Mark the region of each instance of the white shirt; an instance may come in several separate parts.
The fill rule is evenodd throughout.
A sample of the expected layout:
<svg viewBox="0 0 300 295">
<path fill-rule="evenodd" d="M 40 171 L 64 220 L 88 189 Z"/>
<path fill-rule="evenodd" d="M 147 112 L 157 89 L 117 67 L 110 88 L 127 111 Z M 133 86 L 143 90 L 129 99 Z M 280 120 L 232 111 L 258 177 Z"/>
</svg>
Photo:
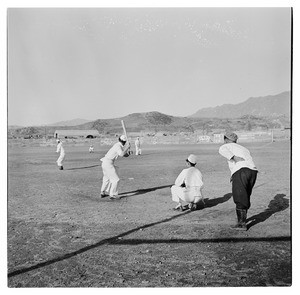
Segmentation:
<svg viewBox="0 0 300 295">
<path fill-rule="evenodd" d="M 56 152 L 59 153 L 60 151 L 60 155 L 64 155 L 65 153 L 62 143 L 63 142 L 61 142 L 57 144 L 57 148 Z"/>
<path fill-rule="evenodd" d="M 140 140 L 137 139 L 135 142 L 135 146 L 138 148 L 140 148 Z"/>
<path fill-rule="evenodd" d="M 236 143 L 226 143 L 219 148 L 219 151 L 220 155 L 221 155 L 227 159 L 229 168 L 231 172 L 231 175 L 235 174 L 234 173 L 242 168 L 248 168 L 253 170 L 257 170 L 254 163 L 252 158 L 248 149 Z M 234 156 L 240 157 L 244 159 L 246 161 L 242 161 L 236 162 L 230 159 Z"/>
<path fill-rule="evenodd" d="M 197 187 L 201 189 L 203 186 L 203 179 L 200 170 L 194 167 L 188 167 L 190 168 L 183 169 L 181 173 L 180 173 L 175 181 L 175 185 L 177 186 L 181 186 L 184 182 L 185 184 L 187 189 L 194 187 Z"/>
<path fill-rule="evenodd" d="M 124 150 L 123 146 L 120 142 L 116 142 L 118 143 L 115 143 L 101 160 L 101 161 L 106 160 L 108 160 L 114 162 L 119 156 L 123 156 L 124 154 Z"/>
</svg>

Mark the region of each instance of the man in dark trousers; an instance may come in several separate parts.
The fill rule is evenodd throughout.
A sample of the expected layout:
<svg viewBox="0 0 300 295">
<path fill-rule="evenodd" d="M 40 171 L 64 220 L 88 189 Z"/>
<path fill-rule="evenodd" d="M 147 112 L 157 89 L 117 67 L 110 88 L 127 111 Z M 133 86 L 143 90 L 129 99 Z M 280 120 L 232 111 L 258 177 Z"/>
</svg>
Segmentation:
<svg viewBox="0 0 300 295">
<path fill-rule="evenodd" d="M 237 134 L 229 132 L 224 135 L 224 143 L 219 149 L 219 154 L 227 159 L 229 167 L 231 173 L 232 191 L 234 203 L 236 204 L 237 224 L 233 228 L 240 230 L 247 230 L 246 220 L 247 216 L 247 212 L 250 207 L 250 197 L 254 186 L 256 181 L 257 174 L 257 170 L 250 154 L 249 150 L 242 146 L 236 143 L 238 138 Z"/>
</svg>

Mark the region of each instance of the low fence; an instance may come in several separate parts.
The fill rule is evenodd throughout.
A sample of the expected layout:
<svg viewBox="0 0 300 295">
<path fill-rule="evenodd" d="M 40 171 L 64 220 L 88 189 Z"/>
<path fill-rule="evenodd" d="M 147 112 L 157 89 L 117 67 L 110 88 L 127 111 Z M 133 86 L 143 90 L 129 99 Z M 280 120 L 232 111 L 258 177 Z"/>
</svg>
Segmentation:
<svg viewBox="0 0 300 295">
<path fill-rule="evenodd" d="M 219 144 L 223 143 L 224 134 L 199 135 L 192 133 L 187 133 L 183 134 L 179 134 L 154 136 L 140 136 L 140 141 L 142 145 L 145 144 L 153 145 L 160 144 L 207 144 L 212 143 Z M 269 142 L 279 140 L 290 140 L 290 130 L 274 130 L 272 131 L 241 132 L 236 132 L 238 136 L 238 142 Z M 108 137 L 102 137 L 94 139 L 63 139 L 64 143 L 69 146 L 89 146 L 89 144 L 110 146 L 117 142 L 117 137 L 113 136 Z M 18 146 L 22 147 L 29 146 L 38 146 L 49 147 L 56 146 L 56 140 L 54 139 L 8 139 L 8 147 Z M 135 137 L 128 137 L 133 148 L 134 146 Z"/>
<path fill-rule="evenodd" d="M 268 142 L 273 141 L 273 132 L 271 131 L 269 132 L 253 132 L 241 133 L 237 133 L 239 142 L 249 142 L 262 141 L 266 141 Z"/>
</svg>

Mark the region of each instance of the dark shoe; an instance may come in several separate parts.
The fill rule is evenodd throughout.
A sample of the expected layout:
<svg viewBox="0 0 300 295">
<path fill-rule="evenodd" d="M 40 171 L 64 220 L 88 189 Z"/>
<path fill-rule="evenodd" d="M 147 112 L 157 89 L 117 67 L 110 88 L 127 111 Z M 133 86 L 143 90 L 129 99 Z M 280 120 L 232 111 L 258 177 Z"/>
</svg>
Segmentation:
<svg viewBox="0 0 300 295">
<path fill-rule="evenodd" d="M 108 196 L 105 192 L 101 192 L 100 197 L 100 198 L 104 198 L 104 197 Z"/>
<path fill-rule="evenodd" d="M 59 166 L 59 170 L 63 170 L 63 166 Z"/>
<path fill-rule="evenodd" d="M 195 211 L 197 208 L 197 204 L 193 203 L 191 203 L 188 205 L 188 209 L 191 211 Z"/>
<path fill-rule="evenodd" d="M 236 209 L 237 219 L 237 224 L 231 228 L 238 230 L 247 231 L 246 216 L 247 218 L 247 210 L 245 209 Z"/>
<path fill-rule="evenodd" d="M 172 209 L 175 211 L 184 211 L 184 209 L 182 205 L 180 204 L 178 205 L 174 208 Z"/>
<path fill-rule="evenodd" d="M 241 222 L 240 222 L 242 230 L 247 230 L 247 226 L 246 222 L 247 216 L 247 210 L 245 209 L 240 210 L 241 212 Z"/>
</svg>

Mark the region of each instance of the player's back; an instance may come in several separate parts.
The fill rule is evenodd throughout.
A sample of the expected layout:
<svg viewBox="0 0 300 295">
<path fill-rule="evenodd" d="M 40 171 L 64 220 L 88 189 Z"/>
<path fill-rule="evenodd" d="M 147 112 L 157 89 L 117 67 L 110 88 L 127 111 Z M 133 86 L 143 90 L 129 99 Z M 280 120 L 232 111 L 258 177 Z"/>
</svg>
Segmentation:
<svg viewBox="0 0 300 295">
<path fill-rule="evenodd" d="M 185 182 L 187 187 L 202 187 L 203 185 L 203 181 L 202 174 L 199 169 L 198 169 L 195 167 L 191 167 L 186 169 L 186 178 Z"/>
<path fill-rule="evenodd" d="M 106 154 L 104 158 L 114 161 L 115 160 L 121 155 L 122 151 L 122 146 L 120 142 L 118 142 L 114 144 Z"/>
</svg>

